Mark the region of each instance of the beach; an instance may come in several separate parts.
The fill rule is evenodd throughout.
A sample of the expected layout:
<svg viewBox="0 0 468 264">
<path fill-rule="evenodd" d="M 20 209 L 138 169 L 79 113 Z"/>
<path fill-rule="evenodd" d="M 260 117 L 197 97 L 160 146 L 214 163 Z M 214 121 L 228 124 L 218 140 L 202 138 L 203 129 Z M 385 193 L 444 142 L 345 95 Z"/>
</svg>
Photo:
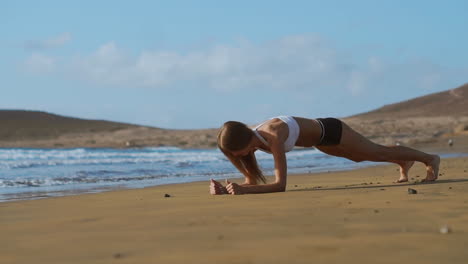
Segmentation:
<svg viewBox="0 0 468 264">
<path fill-rule="evenodd" d="M 112 264 L 116 263 L 207 264 L 396 264 L 468 264 L 468 62 L 465 58 L 468 1 L 436 2 L 400 2 L 303 1 L 299 2 L 275 1 L 113 1 L 3 1 L 0 9 L 2 34 L 0 64 L 2 91 L 0 99 L 0 264 Z M 261 182 L 268 185 L 242 187 L 228 183 Z M 244 195 L 211 195 L 230 192 Z M 264 191 L 282 191 L 274 193 L 252 194 Z"/>
<path fill-rule="evenodd" d="M 0 263 L 346 263 L 394 263 L 398 262 L 425 263 L 466 263 L 468 255 L 468 158 L 451 158 L 442 160 L 439 180 L 431 184 L 417 183 L 426 176 L 422 164 L 416 164 L 410 174 L 410 183 L 392 184 L 398 177 L 397 166 L 385 165 L 348 171 L 295 175 L 288 176 L 287 192 L 266 194 L 233 196 L 229 195 L 213 196 L 208 194 L 208 182 L 187 183 L 128 190 L 119 190 L 102 193 L 0 203 Z M 408 188 L 416 190 L 417 194 L 408 194 Z"/>
</svg>

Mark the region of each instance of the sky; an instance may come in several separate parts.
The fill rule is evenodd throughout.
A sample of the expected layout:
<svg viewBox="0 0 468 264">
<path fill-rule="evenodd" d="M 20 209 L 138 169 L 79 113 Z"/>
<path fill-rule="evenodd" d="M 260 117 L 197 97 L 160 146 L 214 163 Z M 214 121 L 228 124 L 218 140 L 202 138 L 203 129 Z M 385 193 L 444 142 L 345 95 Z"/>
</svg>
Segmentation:
<svg viewBox="0 0 468 264">
<path fill-rule="evenodd" d="M 233 120 L 254 124 L 276 115 L 289 115 L 313 118 L 322 117 L 344 117 L 372 110 L 385 105 L 436 92 L 452 89 L 468 82 L 468 1 L 392 0 L 346 1 L 244 0 L 228 1 L 168 1 L 104 1 L 47 1 L 2 0 L 0 4 L 0 109 L 18 109 L 43 111 L 80 118 L 107 120 L 175 129 L 218 128 L 226 121 Z"/>
</svg>

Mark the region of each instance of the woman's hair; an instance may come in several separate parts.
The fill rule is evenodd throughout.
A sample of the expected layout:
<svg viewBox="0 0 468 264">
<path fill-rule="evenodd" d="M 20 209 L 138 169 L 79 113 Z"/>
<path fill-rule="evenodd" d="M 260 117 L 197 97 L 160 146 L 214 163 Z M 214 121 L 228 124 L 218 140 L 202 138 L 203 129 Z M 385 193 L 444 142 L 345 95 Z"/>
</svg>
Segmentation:
<svg viewBox="0 0 468 264">
<path fill-rule="evenodd" d="M 244 149 L 248 146 L 254 134 L 248 126 L 240 122 L 234 121 L 227 121 L 221 128 L 218 134 L 217 142 L 219 148 L 224 154 L 233 164 L 239 171 L 249 178 L 250 181 L 256 184 L 258 180 L 266 183 L 266 180 L 259 167 L 253 151 L 245 156 L 238 157 L 233 155 L 232 152 Z"/>
</svg>

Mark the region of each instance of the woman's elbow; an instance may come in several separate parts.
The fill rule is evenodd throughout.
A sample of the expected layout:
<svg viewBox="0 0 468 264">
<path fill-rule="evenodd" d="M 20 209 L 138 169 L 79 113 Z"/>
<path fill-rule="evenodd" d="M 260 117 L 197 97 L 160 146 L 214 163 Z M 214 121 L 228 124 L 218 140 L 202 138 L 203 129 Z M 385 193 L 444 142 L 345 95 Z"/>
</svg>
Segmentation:
<svg viewBox="0 0 468 264">
<path fill-rule="evenodd" d="M 286 188 L 286 184 L 284 183 L 277 183 L 277 192 L 285 192 Z"/>
</svg>

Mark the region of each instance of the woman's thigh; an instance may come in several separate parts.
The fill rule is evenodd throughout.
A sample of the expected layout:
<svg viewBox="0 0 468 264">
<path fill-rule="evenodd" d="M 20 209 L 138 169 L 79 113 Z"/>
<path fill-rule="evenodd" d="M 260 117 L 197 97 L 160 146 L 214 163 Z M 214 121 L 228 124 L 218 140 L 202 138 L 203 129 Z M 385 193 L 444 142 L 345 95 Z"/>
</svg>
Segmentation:
<svg viewBox="0 0 468 264">
<path fill-rule="evenodd" d="M 342 123 L 342 134 L 341 141 L 339 145 L 329 146 L 317 146 L 316 148 L 325 153 L 331 155 L 347 158 L 357 162 L 367 160 L 378 160 L 377 154 L 381 151 L 381 148 L 386 148 L 371 141 L 360 134 L 344 123 Z"/>
</svg>

